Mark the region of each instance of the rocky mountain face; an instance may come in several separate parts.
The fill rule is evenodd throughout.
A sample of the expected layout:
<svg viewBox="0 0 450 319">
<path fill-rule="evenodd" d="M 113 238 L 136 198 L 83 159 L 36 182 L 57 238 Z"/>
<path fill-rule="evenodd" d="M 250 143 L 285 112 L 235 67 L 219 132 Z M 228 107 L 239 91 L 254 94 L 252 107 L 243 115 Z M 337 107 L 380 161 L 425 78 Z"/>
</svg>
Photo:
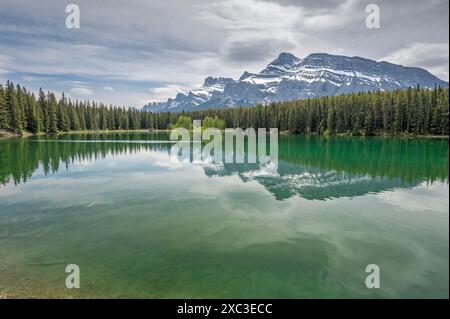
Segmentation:
<svg viewBox="0 0 450 319">
<path fill-rule="evenodd" d="M 448 87 L 448 83 L 441 80 L 424 69 L 413 67 L 407 67 L 386 62 L 380 62 L 359 57 L 350 57 L 318 53 L 313 53 L 302 59 L 296 57 L 289 53 L 281 53 L 278 58 L 273 61 L 264 69 L 258 73 L 244 72 L 238 80 L 227 78 L 206 78 L 201 88 L 192 90 L 186 93 L 178 93 L 175 98 L 163 102 L 151 103 L 144 106 L 144 110 L 156 112 L 165 111 L 188 111 L 204 109 L 243 106 L 250 106 L 275 102 L 311 98 L 357 92 L 385 90 L 404 89 L 413 86 L 418 86 L 432 88 L 436 85 Z"/>
</svg>

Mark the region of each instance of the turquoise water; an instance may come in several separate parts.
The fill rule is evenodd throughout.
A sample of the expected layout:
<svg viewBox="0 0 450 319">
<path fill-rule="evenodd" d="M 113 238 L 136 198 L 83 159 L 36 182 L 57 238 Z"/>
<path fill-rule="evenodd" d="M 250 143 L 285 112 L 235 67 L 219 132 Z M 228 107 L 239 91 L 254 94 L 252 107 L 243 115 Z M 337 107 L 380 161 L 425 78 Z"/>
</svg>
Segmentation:
<svg viewBox="0 0 450 319">
<path fill-rule="evenodd" d="M 252 298 L 411 298 L 448 297 L 449 256 L 448 139 L 386 139 L 380 138 L 279 136 L 279 168 L 275 171 L 252 164 L 173 163 L 169 157 L 168 135 L 152 133 L 62 135 L 57 137 L 35 137 L 0 141 L 0 297 L 30 297 L 207 298 L 211 297 Z M 81 289 L 66 289 L 66 264 L 77 264 L 81 270 Z M 368 289 L 365 285 L 367 264 L 377 264 L 380 268 L 380 289 Z"/>
</svg>

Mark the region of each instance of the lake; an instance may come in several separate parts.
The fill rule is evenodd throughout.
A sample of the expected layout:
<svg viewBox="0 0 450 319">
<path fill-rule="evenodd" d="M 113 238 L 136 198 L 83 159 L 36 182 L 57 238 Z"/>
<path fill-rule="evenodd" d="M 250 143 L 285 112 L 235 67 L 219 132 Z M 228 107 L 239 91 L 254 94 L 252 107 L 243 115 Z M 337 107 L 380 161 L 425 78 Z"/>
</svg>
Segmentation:
<svg viewBox="0 0 450 319">
<path fill-rule="evenodd" d="M 447 139 L 420 139 L 296 136 L 279 136 L 278 170 L 269 171 L 255 164 L 174 163 L 169 157 L 170 144 L 166 133 L 110 133 L 106 134 L 73 134 L 0 140 L 0 297 L 19 297 L 199 298 L 449 298 L 449 152 Z M 80 269 L 80 289 L 66 289 L 67 264 L 77 264 Z M 380 288 L 368 289 L 365 283 L 368 264 L 377 264 L 380 270 Z"/>
</svg>

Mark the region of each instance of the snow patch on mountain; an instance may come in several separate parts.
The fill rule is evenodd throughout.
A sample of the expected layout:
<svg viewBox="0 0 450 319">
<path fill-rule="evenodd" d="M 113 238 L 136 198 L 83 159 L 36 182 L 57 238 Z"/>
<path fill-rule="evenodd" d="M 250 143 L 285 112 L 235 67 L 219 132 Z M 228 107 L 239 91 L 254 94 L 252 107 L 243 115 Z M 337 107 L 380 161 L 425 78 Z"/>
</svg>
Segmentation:
<svg viewBox="0 0 450 319">
<path fill-rule="evenodd" d="M 359 57 L 350 57 L 320 53 L 313 53 L 302 59 L 296 57 L 289 53 L 282 53 L 264 69 L 258 73 L 244 72 L 239 79 L 207 77 L 200 88 L 192 90 L 186 93 L 178 93 L 175 98 L 162 102 L 151 103 L 144 106 L 144 110 L 156 112 L 165 111 L 187 111 L 214 108 L 245 106 L 253 106 L 257 104 L 267 104 L 273 102 L 285 101 L 358 92 L 394 90 L 398 88 L 403 89 L 418 85 L 428 88 L 432 88 L 436 85 L 448 87 L 448 83 L 441 80 L 424 69 L 413 67 L 406 67 L 386 62 L 380 62 Z"/>
</svg>

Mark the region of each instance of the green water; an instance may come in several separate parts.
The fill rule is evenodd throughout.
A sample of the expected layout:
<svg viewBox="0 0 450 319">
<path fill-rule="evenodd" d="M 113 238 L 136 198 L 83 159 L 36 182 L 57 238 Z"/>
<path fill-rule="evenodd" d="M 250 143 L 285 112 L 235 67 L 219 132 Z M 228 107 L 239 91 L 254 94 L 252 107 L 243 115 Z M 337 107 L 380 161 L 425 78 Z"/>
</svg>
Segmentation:
<svg viewBox="0 0 450 319">
<path fill-rule="evenodd" d="M 36 297 L 201 298 L 205 297 L 344 298 L 449 297 L 449 231 L 448 140 L 431 139 L 333 138 L 279 136 L 279 168 L 275 171 L 253 164 L 215 165 L 195 163 L 173 163 L 169 158 L 168 136 L 164 134 L 110 134 L 23 138 L 0 141 L 0 297 Z M 81 289 L 65 289 L 66 264 L 78 264 L 81 272 Z M 365 266 L 376 263 L 380 268 L 380 289 L 368 289 L 365 285 Z"/>
</svg>

